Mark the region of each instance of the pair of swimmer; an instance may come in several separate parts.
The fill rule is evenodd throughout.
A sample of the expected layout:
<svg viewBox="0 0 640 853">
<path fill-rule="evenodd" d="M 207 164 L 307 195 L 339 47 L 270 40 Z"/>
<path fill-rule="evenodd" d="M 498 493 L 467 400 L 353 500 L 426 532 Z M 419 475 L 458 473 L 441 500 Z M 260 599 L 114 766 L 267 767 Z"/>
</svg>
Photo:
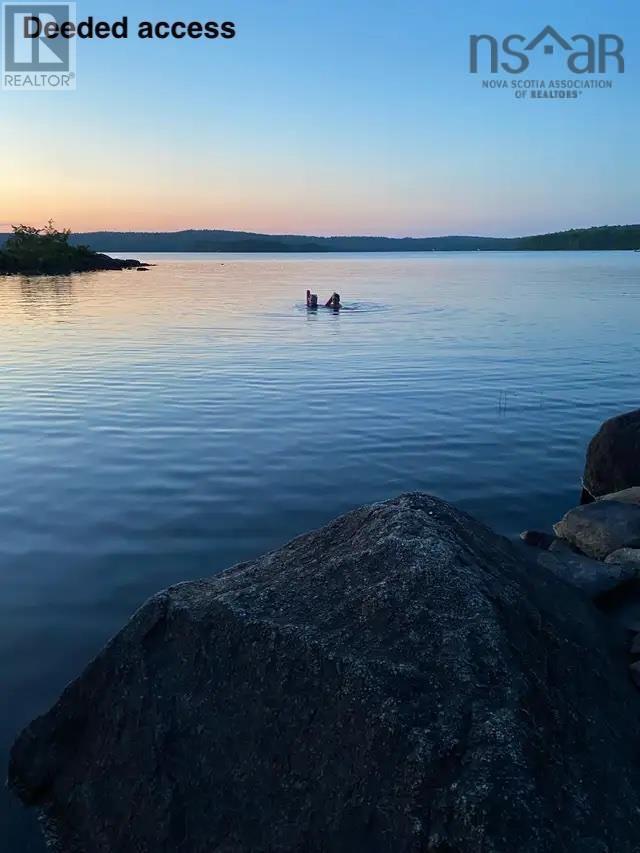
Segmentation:
<svg viewBox="0 0 640 853">
<path fill-rule="evenodd" d="M 342 307 L 340 301 L 340 296 L 338 293 L 334 292 L 327 302 L 325 303 L 324 307 L 336 309 L 340 309 Z M 306 292 L 306 302 L 307 308 L 318 308 L 318 298 L 316 294 L 312 294 L 309 289 Z"/>
</svg>

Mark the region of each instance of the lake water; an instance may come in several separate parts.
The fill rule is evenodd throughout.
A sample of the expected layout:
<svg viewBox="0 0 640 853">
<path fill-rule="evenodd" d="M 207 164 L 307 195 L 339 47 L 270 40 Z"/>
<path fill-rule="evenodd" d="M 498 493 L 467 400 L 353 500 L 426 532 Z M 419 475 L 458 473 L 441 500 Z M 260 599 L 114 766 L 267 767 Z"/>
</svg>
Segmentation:
<svg viewBox="0 0 640 853">
<path fill-rule="evenodd" d="M 638 381 L 640 346 L 640 255 L 630 253 L 431 253 L 411 255 L 249 256 L 146 256 L 158 264 L 149 273 L 123 272 L 45 279 L 0 279 L 0 691 L 0 751 L 2 762 L 17 730 L 49 704 L 147 596 L 172 583 L 207 575 L 273 548 L 359 504 L 417 488 L 447 498 L 511 537 L 526 527 L 546 527 L 577 501 L 585 446 L 603 419 L 640 404 Z M 10 852 L 43 850 L 32 819 L 2 793 L 0 835 Z M 325 299 L 337 289 L 346 310 L 307 312 L 303 298 L 308 287 Z"/>
</svg>

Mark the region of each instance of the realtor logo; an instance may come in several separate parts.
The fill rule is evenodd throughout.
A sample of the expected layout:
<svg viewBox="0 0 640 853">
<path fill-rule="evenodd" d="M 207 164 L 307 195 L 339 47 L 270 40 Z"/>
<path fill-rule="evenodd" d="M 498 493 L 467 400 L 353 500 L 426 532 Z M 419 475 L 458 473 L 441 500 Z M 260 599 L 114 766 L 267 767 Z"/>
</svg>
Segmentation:
<svg viewBox="0 0 640 853">
<path fill-rule="evenodd" d="M 75 3 L 24 3 L 4 3 L 2 19 L 3 26 L 2 37 L 3 56 L 2 73 L 2 89 L 12 91 L 66 91 L 75 89 L 75 38 L 47 38 L 42 32 L 49 23 L 61 25 L 68 21 L 75 22 Z"/>
</svg>

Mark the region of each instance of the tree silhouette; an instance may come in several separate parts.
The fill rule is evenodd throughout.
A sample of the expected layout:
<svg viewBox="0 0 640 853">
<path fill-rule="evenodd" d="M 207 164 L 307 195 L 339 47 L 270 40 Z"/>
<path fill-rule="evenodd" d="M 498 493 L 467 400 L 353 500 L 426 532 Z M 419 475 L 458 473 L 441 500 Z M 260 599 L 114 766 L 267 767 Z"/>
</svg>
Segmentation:
<svg viewBox="0 0 640 853">
<path fill-rule="evenodd" d="M 11 226 L 13 233 L 0 253 L 0 271 L 5 273 L 20 272 L 38 274 L 58 274 L 89 268 L 90 259 L 98 256 L 85 246 L 74 246 L 70 244 L 71 231 L 67 229 L 57 230 L 52 219 L 43 229 L 23 224 Z"/>
</svg>

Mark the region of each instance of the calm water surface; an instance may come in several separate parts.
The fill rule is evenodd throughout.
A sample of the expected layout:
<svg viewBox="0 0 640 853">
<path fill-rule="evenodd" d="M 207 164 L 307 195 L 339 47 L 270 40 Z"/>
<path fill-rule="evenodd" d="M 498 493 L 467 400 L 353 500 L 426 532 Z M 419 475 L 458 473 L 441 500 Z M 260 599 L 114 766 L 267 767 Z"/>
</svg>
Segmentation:
<svg viewBox="0 0 640 853">
<path fill-rule="evenodd" d="M 632 253 L 433 253 L 416 255 L 248 256 L 146 256 L 158 264 L 148 273 L 111 273 L 48 279 L 0 279 L 0 692 L 0 750 L 3 762 L 16 730 L 47 706 L 145 598 L 168 584 L 209 574 L 266 551 L 356 505 L 414 489 L 427 490 L 460 505 L 509 536 L 528 526 L 549 526 L 577 497 L 585 444 L 604 418 L 639 405 L 640 256 Z M 0 834 L 9 852 L 42 850 L 33 822 L 3 792 Z M 308 286 L 323 299 L 339 290 L 347 311 L 307 313 L 303 296 Z"/>
</svg>

